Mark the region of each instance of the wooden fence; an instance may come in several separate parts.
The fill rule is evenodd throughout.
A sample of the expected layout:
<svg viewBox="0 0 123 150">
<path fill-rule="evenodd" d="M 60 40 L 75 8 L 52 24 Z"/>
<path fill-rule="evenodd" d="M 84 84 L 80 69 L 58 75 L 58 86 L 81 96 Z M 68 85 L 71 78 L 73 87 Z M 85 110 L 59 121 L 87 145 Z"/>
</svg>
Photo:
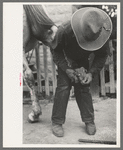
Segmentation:
<svg viewBox="0 0 123 150">
<path fill-rule="evenodd" d="M 116 69 L 117 71 L 116 66 L 117 68 L 116 64 L 117 66 L 116 62 L 116 58 L 115 60 L 116 56 L 116 46 L 114 50 L 113 45 L 112 39 L 109 43 L 110 51 L 110 56 L 108 56 L 106 64 L 109 66 L 109 77 L 110 81 L 109 79 L 110 82 L 106 84 L 105 85 L 106 88 L 102 89 L 104 88 L 102 88 L 105 82 L 105 76 L 102 78 L 104 78 L 102 84 L 101 85 L 101 89 L 102 95 L 106 95 L 106 92 L 111 93 L 111 94 L 116 93 L 116 88 L 117 90 L 116 85 L 117 87 L 116 82 L 116 72 L 117 74 Z M 102 74 L 105 74 L 104 69 L 103 69 L 100 74 L 101 74 L 102 77 Z"/>
<path fill-rule="evenodd" d="M 115 60 L 116 54 L 116 49 L 113 48 L 113 42 L 111 39 L 109 42 L 109 55 L 106 61 L 105 65 L 101 71 L 100 70 L 100 75 L 96 75 L 92 83 L 91 84 L 91 92 L 93 97 L 106 96 L 108 92 L 108 95 L 112 95 L 115 94 L 116 96 L 116 58 Z M 108 81 L 106 81 L 107 79 L 108 77 Z M 106 72 L 107 70 L 107 74 Z"/>
<path fill-rule="evenodd" d="M 46 46 L 38 44 L 35 49 L 35 56 L 33 57 L 36 57 L 37 75 L 37 80 L 36 78 L 37 83 L 37 87 L 38 93 L 46 92 L 45 93 L 45 95 L 50 96 L 51 94 L 51 92 L 54 96 L 57 83 L 57 74 L 56 67 L 53 61 L 52 56 L 49 49 Z M 112 41 L 109 42 L 110 46 L 110 56 L 108 56 L 106 63 L 104 67 L 101 71 L 99 77 L 97 74 L 95 77 L 92 83 L 91 84 L 91 92 L 93 97 L 106 96 L 107 93 L 116 93 L 116 85 L 115 76 L 116 72 L 114 70 L 114 61 L 113 50 Z M 109 81 L 105 81 L 105 78 L 107 78 L 106 72 L 106 68 L 108 71 L 108 75 Z M 71 93 L 73 93 L 72 91 Z"/>
</svg>

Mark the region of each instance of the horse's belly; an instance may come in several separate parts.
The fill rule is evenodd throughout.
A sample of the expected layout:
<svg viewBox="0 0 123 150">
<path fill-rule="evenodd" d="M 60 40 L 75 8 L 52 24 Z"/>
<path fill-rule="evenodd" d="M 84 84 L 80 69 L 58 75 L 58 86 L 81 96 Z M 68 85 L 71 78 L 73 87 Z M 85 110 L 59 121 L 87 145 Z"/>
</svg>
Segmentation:
<svg viewBox="0 0 123 150">
<path fill-rule="evenodd" d="M 35 45 L 36 47 L 37 42 L 38 42 L 36 38 L 31 34 L 30 29 L 27 18 L 25 10 L 23 8 L 23 47 L 25 52 L 29 52 L 30 50 L 34 49 Z"/>
<path fill-rule="evenodd" d="M 26 53 L 35 48 L 35 47 L 38 42 L 38 40 L 33 37 L 32 37 L 27 44 L 25 48 L 25 51 Z"/>
</svg>

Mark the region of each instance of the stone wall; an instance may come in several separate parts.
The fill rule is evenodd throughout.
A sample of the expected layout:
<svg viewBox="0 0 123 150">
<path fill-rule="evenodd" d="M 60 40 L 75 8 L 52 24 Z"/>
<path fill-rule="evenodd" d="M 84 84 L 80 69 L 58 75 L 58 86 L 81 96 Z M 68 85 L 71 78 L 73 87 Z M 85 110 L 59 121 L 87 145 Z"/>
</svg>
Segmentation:
<svg viewBox="0 0 123 150">
<path fill-rule="evenodd" d="M 72 5 L 45 5 L 47 13 L 48 13 L 50 18 L 57 24 L 55 25 L 60 25 L 62 23 L 67 20 L 70 20 L 70 18 L 72 14 Z"/>
</svg>

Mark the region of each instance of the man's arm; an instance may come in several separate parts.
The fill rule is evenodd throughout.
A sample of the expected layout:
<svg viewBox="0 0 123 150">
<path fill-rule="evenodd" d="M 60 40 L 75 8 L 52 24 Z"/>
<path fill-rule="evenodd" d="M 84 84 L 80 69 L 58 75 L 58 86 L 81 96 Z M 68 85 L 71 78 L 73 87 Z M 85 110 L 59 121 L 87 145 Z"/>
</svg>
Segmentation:
<svg viewBox="0 0 123 150">
<path fill-rule="evenodd" d="M 56 50 L 57 51 L 51 50 L 52 56 L 53 54 L 53 59 L 56 65 L 60 68 L 65 72 L 66 72 L 66 73 L 71 80 L 73 82 L 78 83 L 79 81 L 76 75 L 75 69 L 74 71 L 69 65 L 68 67 L 68 65 L 63 52 L 61 48 L 61 51 L 59 47 L 58 51 Z"/>
<path fill-rule="evenodd" d="M 51 50 L 51 51 L 53 58 L 54 63 L 64 71 L 66 72 L 67 69 L 71 69 L 71 67 L 69 67 L 66 60 L 62 49 L 60 48 L 59 48 L 55 50 Z"/>
<path fill-rule="evenodd" d="M 94 75 L 95 74 L 99 73 L 105 64 L 106 60 L 108 56 L 108 53 L 107 52 L 109 48 L 109 40 L 101 49 L 94 52 L 95 56 L 91 67 L 89 71 L 89 73 L 91 73 L 93 77 Z"/>
<path fill-rule="evenodd" d="M 64 40 L 68 40 L 66 38 L 65 32 L 63 27 L 61 27 L 63 26 L 59 27 L 58 32 L 56 37 L 57 39 L 56 38 L 57 43 L 57 47 L 54 49 L 50 49 L 53 57 L 53 59 L 56 65 L 62 69 L 63 71 L 67 71 L 65 70 L 70 69 L 70 67 L 69 67 L 67 62 L 65 58 L 64 52 L 63 51 L 65 48 L 65 43 L 66 41 Z"/>
<path fill-rule="evenodd" d="M 66 72 L 66 73 L 71 80 L 71 81 L 76 83 L 78 82 L 78 78 L 76 76 L 75 70 L 73 70 L 72 65 L 70 66 L 68 65 L 72 62 L 68 62 L 68 58 L 66 58 L 64 49 L 65 47 L 65 43 L 67 39 L 64 38 L 66 38 L 65 35 L 64 30 L 60 30 L 62 31 L 58 33 L 60 34 L 56 37 L 59 39 L 57 39 L 58 43 L 57 47 L 53 50 L 54 49 L 50 49 L 53 57 L 53 59 L 56 65 L 60 68 L 65 72 Z"/>
</svg>

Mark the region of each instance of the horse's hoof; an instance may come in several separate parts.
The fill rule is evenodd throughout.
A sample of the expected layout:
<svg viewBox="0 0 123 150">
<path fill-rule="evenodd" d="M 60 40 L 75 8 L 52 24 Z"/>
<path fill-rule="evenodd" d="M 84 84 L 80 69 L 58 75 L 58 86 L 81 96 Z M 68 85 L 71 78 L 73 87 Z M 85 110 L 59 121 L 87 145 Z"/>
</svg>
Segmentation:
<svg viewBox="0 0 123 150">
<path fill-rule="evenodd" d="M 31 120 L 28 116 L 28 122 L 30 123 L 34 123 L 39 122 L 39 119 Z"/>
<path fill-rule="evenodd" d="M 28 116 L 28 122 L 30 123 L 34 123 L 39 121 L 39 115 L 35 115 L 32 111 Z"/>
</svg>

